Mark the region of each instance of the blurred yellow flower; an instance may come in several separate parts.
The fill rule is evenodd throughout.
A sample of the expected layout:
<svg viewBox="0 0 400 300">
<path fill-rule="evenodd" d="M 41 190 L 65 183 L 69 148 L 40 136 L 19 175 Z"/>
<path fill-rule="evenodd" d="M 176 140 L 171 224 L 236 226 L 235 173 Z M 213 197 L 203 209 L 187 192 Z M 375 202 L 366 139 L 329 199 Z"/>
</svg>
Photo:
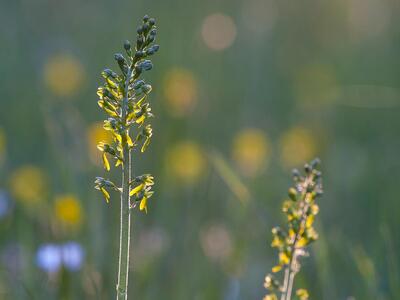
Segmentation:
<svg viewBox="0 0 400 300">
<path fill-rule="evenodd" d="M 235 136 L 233 141 L 232 156 L 234 161 L 241 172 L 246 176 L 251 177 L 255 176 L 259 174 L 264 170 L 268 163 L 271 153 L 270 144 L 266 135 L 262 130 L 253 128 L 249 128 L 241 131 Z"/>
<path fill-rule="evenodd" d="M 302 104 L 319 104 L 328 103 L 337 100 L 339 91 L 335 73 L 333 69 L 330 65 L 322 64 L 310 64 L 298 69 L 295 75 L 294 82 L 294 89 L 297 97 Z"/>
<path fill-rule="evenodd" d="M 236 26 L 232 18 L 226 15 L 220 13 L 216 13 L 208 16 L 204 20 L 202 26 L 201 32 L 203 40 L 207 47 L 213 50 L 220 51 L 230 47 L 233 43 L 236 37 Z"/>
<path fill-rule="evenodd" d="M 51 56 L 45 64 L 44 69 L 44 82 L 51 92 L 58 96 L 66 97 L 71 96 L 77 92 L 81 86 L 83 82 L 85 76 L 85 72 L 83 67 L 81 63 L 73 56 L 68 54 L 58 54 Z"/>
<path fill-rule="evenodd" d="M 89 149 L 90 158 L 94 164 L 102 165 L 101 153 L 102 152 L 98 151 L 97 146 L 99 142 L 112 143 L 113 139 L 112 135 L 110 131 L 106 131 L 103 127 L 103 123 L 101 122 L 97 122 L 88 126 L 87 131 L 87 142 Z"/>
<path fill-rule="evenodd" d="M 280 139 L 281 155 L 281 161 L 284 167 L 291 168 L 300 165 L 306 161 L 308 161 L 313 158 L 316 154 L 317 148 L 317 144 L 313 135 L 308 129 L 301 127 L 294 127 L 283 134 Z"/>
<path fill-rule="evenodd" d="M 68 195 L 60 195 L 56 197 L 54 205 L 54 212 L 57 220 L 66 225 L 72 226 L 76 226 L 81 224 L 82 218 L 82 209 L 79 200 L 73 195 L 66 194 Z"/>
<path fill-rule="evenodd" d="M 178 116 L 184 116 L 192 111 L 197 102 L 198 91 L 197 82 L 192 72 L 188 70 L 181 68 L 174 68 L 167 72 L 165 76 L 163 85 L 165 98 L 167 101 L 167 108 L 169 112 L 173 115 Z"/>
<path fill-rule="evenodd" d="M 206 165 L 206 161 L 202 152 L 201 148 L 195 142 L 189 141 L 186 141 L 175 144 L 167 153 L 167 168 L 177 179 L 186 183 L 192 183 L 198 180 L 203 173 Z"/>
<path fill-rule="evenodd" d="M 10 181 L 10 188 L 12 193 L 15 198 L 22 201 L 26 204 L 36 204 L 41 201 L 46 197 L 47 189 L 47 179 L 45 175 L 42 170 L 38 167 L 31 165 L 26 165 L 16 170 L 11 174 Z"/>
<path fill-rule="evenodd" d="M 3 129 L 1 127 L 0 129 L 0 164 L 2 163 L 5 157 L 6 151 L 6 137 Z"/>
</svg>

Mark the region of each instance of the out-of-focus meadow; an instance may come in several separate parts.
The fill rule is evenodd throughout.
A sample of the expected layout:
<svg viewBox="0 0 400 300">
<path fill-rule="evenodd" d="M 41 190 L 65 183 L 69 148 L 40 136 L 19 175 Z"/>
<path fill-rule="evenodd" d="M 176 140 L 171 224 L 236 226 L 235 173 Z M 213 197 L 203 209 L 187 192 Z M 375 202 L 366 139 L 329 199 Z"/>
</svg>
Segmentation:
<svg viewBox="0 0 400 300">
<path fill-rule="evenodd" d="M 0 299 L 109 299 L 114 297 L 118 249 L 119 197 L 114 193 L 108 206 L 94 187 L 94 176 L 105 175 L 95 143 L 108 137 L 102 129 L 103 114 L 97 105 L 96 89 L 101 81 L 99 74 L 105 66 L 117 70 L 113 54 L 121 51 L 124 39 L 134 40 L 136 28 L 143 14 L 148 13 L 157 19 L 160 50 L 153 60 L 155 68 L 144 77 L 154 86 L 152 95 L 154 137 L 147 153 L 134 156 L 134 170 L 139 173 L 151 172 L 156 178 L 155 193 L 149 202 L 148 215 L 135 210 L 133 222 L 133 255 L 130 293 L 137 299 L 212 300 L 262 299 L 264 277 L 276 260 L 276 252 L 270 248 L 272 226 L 285 222 L 279 208 L 290 184 L 290 170 L 315 156 L 322 158 L 325 190 L 316 227 L 320 234 L 296 283 L 309 289 L 312 299 L 398 299 L 400 295 L 400 228 L 400 4 L 395 0 L 280 1 L 276 0 L 221 1 L 208 0 L 198 1 L 69 1 L 1 1 L 0 8 Z M 118 183 L 120 174 L 109 174 Z"/>
</svg>

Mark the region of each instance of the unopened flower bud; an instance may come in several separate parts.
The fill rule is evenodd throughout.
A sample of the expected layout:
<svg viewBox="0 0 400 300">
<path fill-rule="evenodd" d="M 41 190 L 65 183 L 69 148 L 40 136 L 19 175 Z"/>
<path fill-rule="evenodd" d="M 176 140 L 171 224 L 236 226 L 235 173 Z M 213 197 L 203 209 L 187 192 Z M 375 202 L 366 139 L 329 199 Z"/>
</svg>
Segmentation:
<svg viewBox="0 0 400 300">
<path fill-rule="evenodd" d="M 153 46 L 147 49 L 146 54 L 148 55 L 152 55 L 158 51 L 159 47 L 159 45 L 153 45 Z"/>
<path fill-rule="evenodd" d="M 151 61 L 149 60 L 145 60 L 141 62 L 140 65 L 140 66 L 143 70 L 147 71 L 151 70 L 153 66 Z"/>
<path fill-rule="evenodd" d="M 143 45 L 143 41 L 144 43 L 143 37 L 139 36 L 137 39 L 137 48 L 139 48 Z"/>
<path fill-rule="evenodd" d="M 115 59 L 118 63 L 123 62 L 124 62 L 125 59 L 124 58 L 122 54 L 120 53 L 116 53 L 114 56 Z"/>
<path fill-rule="evenodd" d="M 146 22 L 145 25 L 144 23 L 142 27 L 144 32 L 147 32 L 150 28 L 150 27 Z"/>
<path fill-rule="evenodd" d="M 128 51 L 131 49 L 131 45 L 129 41 L 130 40 L 126 40 L 124 43 L 124 48 L 127 52 Z"/>
<path fill-rule="evenodd" d="M 135 55 L 136 58 L 140 58 L 144 56 L 144 55 L 143 51 L 140 50 L 136 52 Z"/>
</svg>

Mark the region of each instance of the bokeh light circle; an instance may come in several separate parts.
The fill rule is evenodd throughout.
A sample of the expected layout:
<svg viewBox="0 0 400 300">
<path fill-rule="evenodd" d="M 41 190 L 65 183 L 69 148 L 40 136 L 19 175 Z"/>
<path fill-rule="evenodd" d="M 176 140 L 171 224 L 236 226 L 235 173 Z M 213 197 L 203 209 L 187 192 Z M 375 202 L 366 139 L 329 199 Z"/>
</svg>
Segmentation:
<svg viewBox="0 0 400 300">
<path fill-rule="evenodd" d="M 85 72 L 83 67 L 79 60 L 75 57 L 69 54 L 57 54 L 50 57 L 45 64 L 43 72 L 44 82 L 47 87 L 54 95 L 62 97 L 69 97 L 74 95 L 81 87 L 85 76 Z"/>
<path fill-rule="evenodd" d="M 216 13 L 208 16 L 204 19 L 202 26 L 201 32 L 202 38 L 204 42 L 210 50 L 220 51 L 230 47 L 233 43 L 236 37 L 237 32 L 235 23 L 231 17 L 220 13 Z"/>
<path fill-rule="evenodd" d="M 173 68 L 166 73 L 164 80 L 164 95 L 167 102 L 167 110 L 171 115 L 176 116 L 184 116 L 192 112 L 197 102 L 198 92 L 198 87 L 197 82 L 192 72 L 183 68 Z"/>
</svg>

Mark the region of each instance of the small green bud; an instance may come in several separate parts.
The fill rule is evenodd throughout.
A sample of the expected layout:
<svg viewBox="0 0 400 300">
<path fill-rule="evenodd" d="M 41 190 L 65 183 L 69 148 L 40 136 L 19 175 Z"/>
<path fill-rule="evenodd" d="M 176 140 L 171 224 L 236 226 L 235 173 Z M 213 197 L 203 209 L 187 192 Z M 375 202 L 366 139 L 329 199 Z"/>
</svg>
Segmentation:
<svg viewBox="0 0 400 300">
<path fill-rule="evenodd" d="M 136 90 L 142 87 L 145 83 L 143 80 L 137 80 L 135 81 L 133 86 L 135 90 Z"/>
<path fill-rule="evenodd" d="M 292 176 L 295 177 L 300 177 L 300 173 L 298 169 L 293 169 L 292 172 Z"/>
<path fill-rule="evenodd" d="M 157 34 L 157 30 L 154 28 L 150 31 L 150 35 L 153 36 L 155 36 Z"/>
<path fill-rule="evenodd" d="M 158 51 L 159 47 L 159 45 L 153 45 L 153 46 L 147 49 L 146 54 L 148 55 L 152 55 Z"/>
<path fill-rule="evenodd" d="M 140 58 L 144 56 L 144 55 L 143 51 L 139 50 L 140 51 L 136 51 L 135 56 L 136 58 Z"/>
<path fill-rule="evenodd" d="M 146 23 L 142 25 L 143 31 L 143 32 L 147 32 L 150 28 L 150 26 Z"/>
<path fill-rule="evenodd" d="M 140 62 L 138 66 L 140 66 L 141 69 L 147 71 L 151 70 L 153 66 L 151 61 L 149 60 L 145 60 L 141 62 Z"/>
<path fill-rule="evenodd" d="M 315 158 L 315 159 L 310 162 L 312 163 L 310 163 L 312 168 L 315 169 L 321 162 L 319 158 Z"/>
<path fill-rule="evenodd" d="M 125 60 L 122 54 L 120 53 L 116 53 L 114 56 L 115 60 L 119 63 L 122 62 L 126 61 Z"/>
<path fill-rule="evenodd" d="M 295 188 L 291 187 L 288 192 L 288 194 L 291 200 L 296 201 L 297 201 L 297 192 Z"/>
<path fill-rule="evenodd" d="M 118 53 L 114 55 L 115 60 L 117 61 L 119 66 L 121 70 L 124 74 L 127 74 L 128 70 L 128 67 L 126 62 L 125 59 L 122 54 Z"/>
<path fill-rule="evenodd" d="M 150 35 L 146 41 L 146 43 L 147 45 L 151 43 L 155 40 L 155 36 L 154 35 Z"/>
<path fill-rule="evenodd" d="M 124 43 L 124 48 L 127 52 L 128 51 L 131 49 L 131 45 L 129 41 L 130 40 L 126 40 Z"/>
<path fill-rule="evenodd" d="M 147 94 L 152 90 L 152 86 L 148 84 L 146 84 L 142 86 L 142 89 L 143 93 Z"/>
<path fill-rule="evenodd" d="M 314 170 L 313 173 L 316 179 L 320 178 L 322 175 L 322 173 L 320 171 Z"/>
<path fill-rule="evenodd" d="M 114 72 L 110 69 L 104 69 L 101 74 L 104 78 L 106 78 L 111 77 L 116 78 L 118 77 L 117 73 Z"/>
<path fill-rule="evenodd" d="M 152 136 L 152 129 L 150 125 L 146 126 L 143 130 L 143 134 L 148 137 L 151 136 Z"/>
<path fill-rule="evenodd" d="M 142 46 L 144 42 L 143 37 L 139 36 L 137 39 L 137 47 L 138 49 L 142 47 L 140 46 Z"/>
</svg>

